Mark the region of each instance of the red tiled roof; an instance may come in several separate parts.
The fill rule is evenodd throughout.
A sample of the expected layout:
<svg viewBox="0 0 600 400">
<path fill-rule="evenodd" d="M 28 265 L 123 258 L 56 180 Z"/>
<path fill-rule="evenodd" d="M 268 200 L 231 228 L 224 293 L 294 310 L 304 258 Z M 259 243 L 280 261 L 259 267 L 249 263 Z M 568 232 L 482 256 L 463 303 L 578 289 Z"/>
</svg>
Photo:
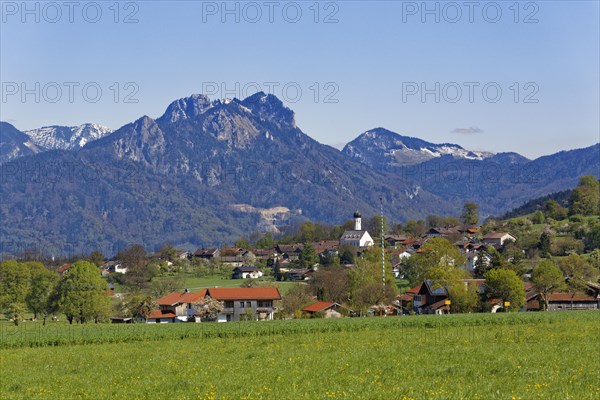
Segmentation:
<svg viewBox="0 0 600 400">
<path fill-rule="evenodd" d="M 62 273 L 66 271 L 72 267 L 72 265 L 70 264 L 65 264 L 58 268 L 57 271 L 58 273 Z"/>
<path fill-rule="evenodd" d="M 415 294 L 419 293 L 419 292 L 421 289 L 422 284 L 421 284 L 417 286 L 406 291 L 408 292 L 405 293 Z"/>
<path fill-rule="evenodd" d="M 398 296 L 397 295 L 397 299 L 399 299 L 402 301 L 408 302 L 413 300 L 414 299 L 412 294 L 406 293 L 405 293 Z"/>
<path fill-rule="evenodd" d="M 195 303 L 206 296 L 206 290 L 202 290 L 198 292 L 182 293 L 172 293 L 168 295 L 157 300 L 157 305 L 165 305 L 170 306 L 183 303 Z"/>
<path fill-rule="evenodd" d="M 324 310 L 332 306 L 336 305 L 336 303 L 330 302 L 318 302 L 304 308 L 303 311 L 310 312 L 319 312 Z"/>
<path fill-rule="evenodd" d="M 163 318 L 175 318 L 176 316 L 176 314 L 169 312 L 164 313 L 160 310 L 155 310 L 150 313 L 150 315 L 146 318 L 150 319 Z"/>
<path fill-rule="evenodd" d="M 265 287 L 263 288 L 213 288 L 207 289 L 209 295 L 213 298 L 219 301 L 228 300 L 280 300 L 281 296 L 279 290 L 274 287 Z"/>
</svg>

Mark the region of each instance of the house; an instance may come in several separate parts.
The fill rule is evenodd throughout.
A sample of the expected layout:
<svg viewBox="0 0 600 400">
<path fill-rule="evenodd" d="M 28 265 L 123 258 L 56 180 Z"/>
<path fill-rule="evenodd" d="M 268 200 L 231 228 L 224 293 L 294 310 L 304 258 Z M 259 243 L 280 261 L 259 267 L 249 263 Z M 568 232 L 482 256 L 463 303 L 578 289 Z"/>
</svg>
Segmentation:
<svg viewBox="0 0 600 400">
<path fill-rule="evenodd" d="M 181 322 L 186 322 L 192 320 L 196 320 L 195 317 L 196 311 L 193 305 L 201 302 L 208 292 L 205 290 L 193 293 L 186 291 L 179 293 L 173 293 L 159 299 L 156 302 L 160 309 L 152 311 L 145 321 L 148 323 L 158 323 Z"/>
<path fill-rule="evenodd" d="M 192 257 L 192 253 L 189 252 L 184 250 L 177 250 L 175 254 L 175 257 L 182 260 L 188 260 Z"/>
<path fill-rule="evenodd" d="M 279 290 L 275 287 L 260 287 L 258 288 L 215 288 L 207 289 L 207 295 L 210 295 L 213 299 L 224 302 L 224 307 L 220 312 L 217 318 L 217 322 L 225 322 L 245 320 L 247 318 L 255 320 L 272 320 L 276 310 L 273 301 L 282 299 Z"/>
<path fill-rule="evenodd" d="M 273 249 L 253 249 L 252 252 L 255 256 L 257 260 L 264 261 L 266 261 L 274 257 L 274 253 Z"/>
<path fill-rule="evenodd" d="M 506 232 L 492 232 L 494 233 L 489 233 L 483 236 L 483 242 L 485 245 L 489 245 L 493 246 L 497 248 L 502 247 L 507 240 L 516 241 L 516 238 L 510 234 Z"/>
<path fill-rule="evenodd" d="M 569 293 L 561 292 L 552 293 L 549 298 L 548 311 L 555 311 L 578 310 L 596 310 L 600 309 L 600 285 L 589 282 L 586 290 L 582 292 Z M 532 290 L 526 294 L 526 311 L 535 311 L 543 309 L 543 300 L 536 291 Z"/>
<path fill-rule="evenodd" d="M 342 306 L 338 303 L 332 302 L 317 302 L 313 304 L 304 308 L 303 311 L 311 315 L 314 315 L 318 313 L 322 313 L 324 318 L 340 318 L 347 314 L 352 313 L 352 310 Z"/>
<path fill-rule="evenodd" d="M 354 229 L 345 231 L 342 235 L 339 242 L 341 246 L 347 245 L 360 248 L 369 247 L 373 246 L 374 244 L 373 238 L 371 236 L 366 230 L 362 230 L 361 215 L 357 210 L 354 214 Z"/>
<path fill-rule="evenodd" d="M 458 227 L 436 227 L 434 228 L 430 228 L 428 232 L 427 231 L 427 236 L 432 237 L 447 237 L 461 235 L 462 233 L 460 228 Z"/>
<path fill-rule="evenodd" d="M 193 254 L 194 257 L 210 261 L 210 260 L 217 259 L 220 257 L 221 253 L 219 249 L 217 248 L 205 248 L 207 249 L 201 248 L 203 249 L 197 249 Z"/>
<path fill-rule="evenodd" d="M 275 249 L 275 256 L 292 261 L 297 260 L 304 247 L 304 244 L 290 244 L 286 245 L 277 245 Z"/>
<path fill-rule="evenodd" d="M 249 278 L 253 279 L 262 277 L 263 273 L 258 267 L 254 266 L 247 266 L 243 265 L 243 266 L 234 268 L 232 276 L 232 279 L 245 279 Z"/>
<path fill-rule="evenodd" d="M 472 252 L 467 254 L 467 261 L 465 267 L 466 271 L 472 272 L 476 269 L 476 265 L 478 262 L 480 257 L 482 257 L 483 258 L 482 263 L 483 261 L 484 265 L 489 266 L 491 262 L 491 257 L 489 254 L 485 253 L 481 254 L 481 255 L 476 252 Z"/>
<path fill-rule="evenodd" d="M 286 280 L 293 281 L 304 281 L 309 280 L 312 276 L 314 272 L 314 269 L 310 268 L 305 268 L 301 269 L 290 269 L 285 272 L 285 274 Z"/>
<path fill-rule="evenodd" d="M 64 264 L 56 270 L 61 278 L 67 273 L 72 266 L 72 264 L 71 264 L 65 263 L 67 264 Z"/>
<path fill-rule="evenodd" d="M 111 273 L 118 273 L 125 274 L 127 271 L 127 267 L 123 266 L 122 262 L 120 261 L 108 261 L 108 262 L 104 264 L 101 268 L 106 270 Z"/>
<path fill-rule="evenodd" d="M 415 251 L 420 249 L 422 245 L 426 242 L 426 239 L 420 238 L 406 238 L 408 239 L 402 241 L 401 244 L 404 248 L 410 251 Z"/>
<path fill-rule="evenodd" d="M 409 293 L 413 295 L 413 303 L 414 311 L 419 314 L 445 314 L 450 312 L 450 303 L 447 302 L 448 298 L 448 294 L 445 288 L 441 287 L 436 287 L 431 280 L 425 280 L 422 284 L 407 291 Z M 463 279 L 464 285 L 476 285 L 479 293 L 483 294 L 485 290 L 485 279 Z"/>
<path fill-rule="evenodd" d="M 219 259 L 221 263 L 230 265 L 230 266 L 235 268 L 240 267 L 242 267 L 245 263 L 245 258 L 242 256 L 235 255 L 237 256 L 223 256 Z"/>
<path fill-rule="evenodd" d="M 384 239 L 387 245 L 395 248 L 400 245 L 403 241 L 407 239 L 407 237 L 403 235 L 386 235 L 385 234 Z"/>
<path fill-rule="evenodd" d="M 339 241 L 333 240 L 334 241 L 328 240 L 330 241 L 323 241 L 311 243 L 315 251 L 315 254 L 319 255 L 330 254 L 337 254 L 339 249 Z"/>
</svg>

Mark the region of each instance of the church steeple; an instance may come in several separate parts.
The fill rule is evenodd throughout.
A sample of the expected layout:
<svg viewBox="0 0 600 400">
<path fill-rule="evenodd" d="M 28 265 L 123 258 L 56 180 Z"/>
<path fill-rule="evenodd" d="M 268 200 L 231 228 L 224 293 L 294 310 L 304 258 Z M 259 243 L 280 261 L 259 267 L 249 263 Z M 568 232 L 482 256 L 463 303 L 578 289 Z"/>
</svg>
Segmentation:
<svg viewBox="0 0 600 400">
<path fill-rule="evenodd" d="M 361 215 L 358 210 L 354 213 L 354 230 L 359 231 L 363 230 L 362 229 L 361 219 Z"/>
</svg>

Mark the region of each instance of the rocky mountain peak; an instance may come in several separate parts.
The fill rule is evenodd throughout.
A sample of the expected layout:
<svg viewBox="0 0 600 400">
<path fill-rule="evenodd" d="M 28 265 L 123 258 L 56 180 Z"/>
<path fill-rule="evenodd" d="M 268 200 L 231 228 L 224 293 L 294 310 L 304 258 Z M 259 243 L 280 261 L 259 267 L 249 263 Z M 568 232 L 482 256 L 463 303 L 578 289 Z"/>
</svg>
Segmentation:
<svg viewBox="0 0 600 400">
<path fill-rule="evenodd" d="M 241 105 L 251 110 L 260 120 L 271 122 L 278 128 L 296 128 L 294 111 L 284 106 L 283 102 L 274 95 L 272 94 L 266 94 L 263 92 L 259 92 L 239 102 Z"/>
<path fill-rule="evenodd" d="M 201 94 L 193 94 L 193 95 L 173 101 L 167 108 L 164 114 L 159 118 L 161 121 L 172 122 L 188 119 L 192 119 L 202 114 L 214 106 L 214 102 L 212 102 L 208 96 Z"/>
</svg>

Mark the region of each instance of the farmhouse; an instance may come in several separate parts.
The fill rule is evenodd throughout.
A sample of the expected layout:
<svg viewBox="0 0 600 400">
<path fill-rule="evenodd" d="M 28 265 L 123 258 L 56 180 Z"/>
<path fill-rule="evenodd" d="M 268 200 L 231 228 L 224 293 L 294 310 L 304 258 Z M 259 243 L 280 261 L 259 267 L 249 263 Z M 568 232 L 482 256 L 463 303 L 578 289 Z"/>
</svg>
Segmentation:
<svg viewBox="0 0 600 400">
<path fill-rule="evenodd" d="M 266 287 L 264 288 L 215 288 L 207 289 L 208 293 L 213 299 L 224 302 L 224 307 L 219 314 L 217 318 L 217 322 L 222 322 L 239 321 L 248 318 L 255 320 L 272 320 L 276 310 L 274 306 L 273 301 L 282 299 L 278 289 L 274 287 Z"/>
<path fill-rule="evenodd" d="M 242 265 L 244 266 L 234 268 L 232 276 L 232 279 L 245 279 L 249 278 L 253 279 L 262 277 L 263 273 L 258 267 L 254 266 L 250 266 Z"/>
<path fill-rule="evenodd" d="M 497 248 L 502 247 L 507 240 L 516 241 L 516 238 L 510 234 L 506 232 L 496 232 L 492 233 L 489 233 L 483 236 L 483 242 L 485 245 L 489 245 L 493 246 Z"/>
<path fill-rule="evenodd" d="M 312 276 L 314 272 L 314 268 L 304 268 L 300 269 L 290 269 L 284 273 L 286 280 L 293 281 L 304 281 L 309 280 Z"/>
<path fill-rule="evenodd" d="M 550 295 L 548 307 L 549 312 L 550 311 L 583 310 L 596 310 L 600 309 L 600 285 L 589 282 L 587 290 L 583 292 L 568 293 L 562 292 L 557 292 Z M 527 292 L 526 300 L 527 304 L 525 308 L 529 311 L 535 311 L 543 309 L 543 301 L 539 294 L 533 291 Z"/>
<path fill-rule="evenodd" d="M 373 238 L 371 236 L 366 230 L 362 230 L 361 215 L 357 210 L 354 214 L 354 230 L 348 230 L 343 233 L 340 239 L 340 246 L 347 245 L 361 248 L 374 246 Z"/>
<path fill-rule="evenodd" d="M 199 322 L 194 305 L 202 302 L 205 297 L 210 297 L 218 301 L 223 302 L 224 306 L 217 316 L 217 322 L 239 321 L 250 318 L 256 320 L 272 320 L 276 309 L 273 304 L 273 300 L 280 300 L 281 296 L 278 289 L 273 287 L 266 288 L 211 288 L 192 293 L 186 291 L 182 293 L 172 293 L 158 300 L 159 309 L 152 312 L 145 321 L 149 323 L 161 323 L 194 321 Z"/>
<path fill-rule="evenodd" d="M 207 291 L 205 290 L 198 292 L 190 293 L 187 290 L 181 293 L 173 293 L 159 299 L 157 301 L 159 309 L 154 311 L 147 317 L 146 322 L 151 323 L 185 322 L 195 319 L 196 310 L 194 309 L 193 305 L 201 301 L 206 295 Z"/>
<path fill-rule="evenodd" d="M 311 315 L 314 315 L 318 313 L 322 313 L 324 318 L 339 318 L 343 317 L 345 313 L 352 312 L 350 310 L 337 303 L 333 302 L 318 302 L 304 308 L 303 311 Z"/>
<path fill-rule="evenodd" d="M 422 284 L 407 291 L 408 294 L 413 296 L 413 305 L 415 313 L 420 314 L 445 314 L 450 312 L 450 305 L 447 301 L 448 299 L 448 294 L 445 288 L 441 287 L 436 287 L 431 280 L 425 280 Z M 485 290 L 485 279 L 463 279 L 464 285 L 476 285 L 479 293 L 482 294 Z"/>
<path fill-rule="evenodd" d="M 194 252 L 193 256 L 197 258 L 208 260 L 218 259 L 220 257 L 221 253 L 219 249 L 217 248 L 206 248 L 208 249 L 201 248 L 203 249 L 198 249 Z"/>
<path fill-rule="evenodd" d="M 124 266 L 121 261 L 108 261 L 108 262 L 104 264 L 101 268 L 111 273 L 118 273 L 125 274 L 127 271 L 127 267 Z"/>
</svg>

